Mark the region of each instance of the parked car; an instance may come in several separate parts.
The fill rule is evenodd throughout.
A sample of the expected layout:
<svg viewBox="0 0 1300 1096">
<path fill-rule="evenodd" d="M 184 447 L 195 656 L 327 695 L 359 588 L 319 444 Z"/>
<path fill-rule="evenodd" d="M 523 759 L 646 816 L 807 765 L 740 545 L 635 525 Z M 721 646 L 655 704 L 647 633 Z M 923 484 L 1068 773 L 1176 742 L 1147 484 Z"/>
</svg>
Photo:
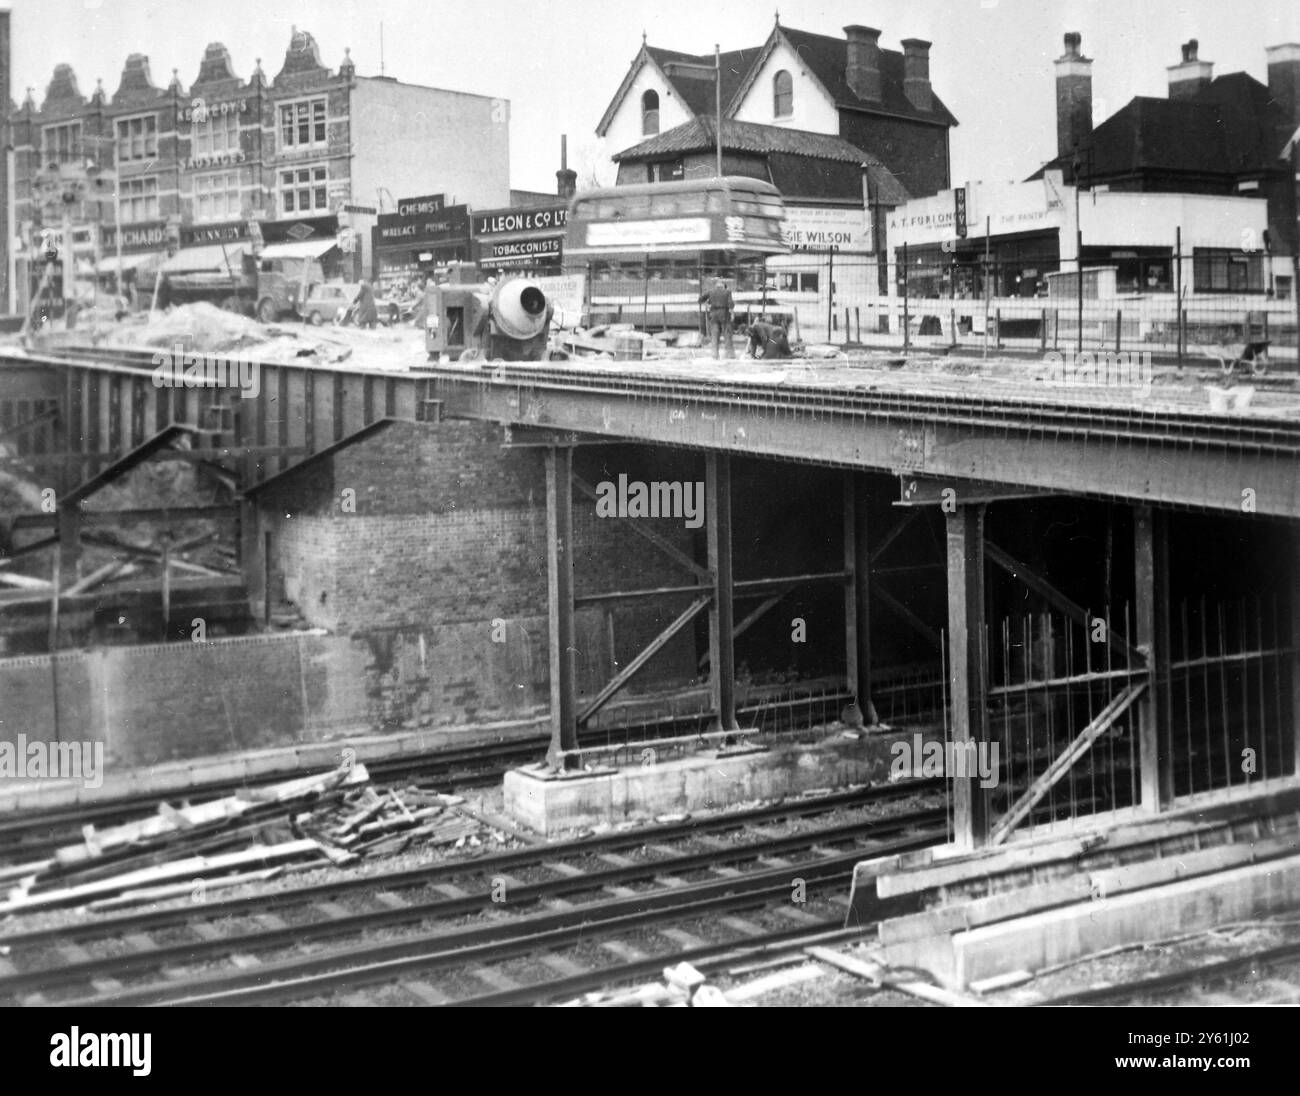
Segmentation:
<svg viewBox="0 0 1300 1096">
<path fill-rule="evenodd" d="M 305 322 L 313 325 L 340 320 L 354 302 L 360 290 L 359 285 L 350 283 L 328 283 L 312 287 L 302 307 L 301 314 Z"/>
</svg>

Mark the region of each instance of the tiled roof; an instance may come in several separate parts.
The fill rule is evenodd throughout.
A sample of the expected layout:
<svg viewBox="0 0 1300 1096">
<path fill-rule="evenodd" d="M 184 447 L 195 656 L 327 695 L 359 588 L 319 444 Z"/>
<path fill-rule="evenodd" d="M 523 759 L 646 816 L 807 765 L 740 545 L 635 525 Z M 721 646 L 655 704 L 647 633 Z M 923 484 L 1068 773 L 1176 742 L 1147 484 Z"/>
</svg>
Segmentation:
<svg viewBox="0 0 1300 1096">
<path fill-rule="evenodd" d="M 690 111 L 697 115 L 715 113 L 715 92 L 712 78 L 699 79 L 664 73 Z M 722 73 L 722 102 L 725 108 L 761 51 L 761 47 L 723 52 L 720 58 Z M 661 68 L 674 61 L 684 62 L 713 68 L 715 63 L 714 55 L 692 55 L 676 51 L 647 46 L 646 51 Z"/>
<path fill-rule="evenodd" d="M 932 108 L 924 111 L 917 108 L 906 96 L 903 89 L 903 54 L 898 51 L 881 48 L 879 52 L 882 96 L 880 103 L 862 101 L 846 84 L 847 44 L 846 39 L 820 35 L 781 26 L 780 31 L 839 106 L 884 112 L 927 121 L 937 121 L 949 125 L 957 125 L 956 119 L 932 90 Z"/>
<path fill-rule="evenodd" d="M 880 203 L 895 206 L 909 199 L 908 191 L 877 157 L 853 145 L 841 137 L 724 118 L 722 130 L 724 151 L 762 155 L 768 158 L 774 182 L 783 193 L 803 197 L 814 193 L 816 167 L 802 167 L 795 162 L 799 159 L 850 165 L 855 173 L 865 163 Z M 615 162 L 654 160 L 676 155 L 712 150 L 716 143 L 714 119 L 703 115 L 613 155 Z M 787 178 L 786 187 L 774 177 L 779 172 Z M 790 187 L 797 178 L 798 191 Z"/>
</svg>

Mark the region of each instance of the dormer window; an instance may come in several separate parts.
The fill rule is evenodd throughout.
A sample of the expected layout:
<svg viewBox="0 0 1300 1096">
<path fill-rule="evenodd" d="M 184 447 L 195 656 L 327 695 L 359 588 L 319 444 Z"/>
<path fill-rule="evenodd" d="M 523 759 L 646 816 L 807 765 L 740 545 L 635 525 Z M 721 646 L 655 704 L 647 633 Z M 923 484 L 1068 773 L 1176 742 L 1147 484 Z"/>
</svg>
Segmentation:
<svg viewBox="0 0 1300 1096">
<path fill-rule="evenodd" d="M 774 118 L 790 118 L 793 111 L 793 83 L 791 75 L 787 70 L 781 70 L 774 75 L 773 82 L 773 92 Z"/>
<path fill-rule="evenodd" d="M 653 90 L 647 90 L 641 98 L 643 135 L 648 136 L 659 134 L 659 94 Z"/>
</svg>

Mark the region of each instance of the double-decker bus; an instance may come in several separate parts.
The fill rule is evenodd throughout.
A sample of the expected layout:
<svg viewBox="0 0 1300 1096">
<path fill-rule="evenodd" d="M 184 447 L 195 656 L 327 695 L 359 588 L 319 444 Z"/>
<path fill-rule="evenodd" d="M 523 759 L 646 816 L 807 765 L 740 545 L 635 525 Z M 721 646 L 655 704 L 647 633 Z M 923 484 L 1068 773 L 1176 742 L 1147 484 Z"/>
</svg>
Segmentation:
<svg viewBox="0 0 1300 1096">
<path fill-rule="evenodd" d="M 764 296 L 764 262 L 768 255 L 788 253 L 781 226 L 786 214 L 780 192 L 766 181 L 745 177 L 729 176 L 687 181 L 619 186 L 585 191 L 575 196 L 569 211 L 564 248 L 565 273 L 586 273 L 591 324 L 627 322 L 650 330 L 697 327 L 700 317 L 699 297 L 719 277 L 727 278 L 740 312 Z"/>
</svg>

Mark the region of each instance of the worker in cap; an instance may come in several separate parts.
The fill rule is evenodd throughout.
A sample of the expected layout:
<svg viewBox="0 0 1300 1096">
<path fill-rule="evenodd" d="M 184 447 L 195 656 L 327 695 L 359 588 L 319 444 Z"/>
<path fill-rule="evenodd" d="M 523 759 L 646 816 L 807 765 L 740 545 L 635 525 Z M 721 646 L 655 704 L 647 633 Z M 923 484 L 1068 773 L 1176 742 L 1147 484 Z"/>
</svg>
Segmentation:
<svg viewBox="0 0 1300 1096">
<path fill-rule="evenodd" d="M 714 288 L 701 295 L 700 302 L 706 304 L 707 310 L 709 333 L 712 338 L 713 358 L 719 358 L 719 344 L 724 334 L 726 341 L 726 358 L 730 359 L 734 357 L 734 349 L 732 339 L 732 318 L 734 310 L 734 301 L 725 279 L 717 278 Z"/>
</svg>

